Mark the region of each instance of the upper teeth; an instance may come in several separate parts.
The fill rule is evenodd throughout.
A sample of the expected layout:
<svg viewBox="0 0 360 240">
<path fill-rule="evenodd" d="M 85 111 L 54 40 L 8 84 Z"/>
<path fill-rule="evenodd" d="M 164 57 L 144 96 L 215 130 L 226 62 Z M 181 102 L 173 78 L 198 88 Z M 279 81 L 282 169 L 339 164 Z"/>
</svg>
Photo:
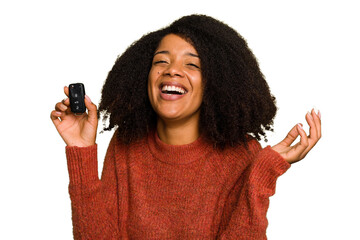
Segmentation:
<svg viewBox="0 0 360 240">
<path fill-rule="evenodd" d="M 178 92 L 182 94 L 184 94 L 186 91 L 182 88 L 175 86 L 164 85 L 162 88 L 162 91 L 174 91 Z"/>
</svg>

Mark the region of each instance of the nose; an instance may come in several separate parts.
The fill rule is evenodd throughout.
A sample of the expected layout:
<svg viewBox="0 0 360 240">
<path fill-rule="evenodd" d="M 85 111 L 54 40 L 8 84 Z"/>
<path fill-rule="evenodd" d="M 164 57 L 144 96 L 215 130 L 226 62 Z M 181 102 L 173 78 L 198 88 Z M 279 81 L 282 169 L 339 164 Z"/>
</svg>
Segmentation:
<svg viewBox="0 0 360 240">
<path fill-rule="evenodd" d="M 183 77 L 184 75 L 182 68 L 182 65 L 180 63 L 174 62 L 170 64 L 169 64 L 167 69 L 165 70 L 164 74 L 173 77 L 177 76 L 178 77 Z"/>
</svg>

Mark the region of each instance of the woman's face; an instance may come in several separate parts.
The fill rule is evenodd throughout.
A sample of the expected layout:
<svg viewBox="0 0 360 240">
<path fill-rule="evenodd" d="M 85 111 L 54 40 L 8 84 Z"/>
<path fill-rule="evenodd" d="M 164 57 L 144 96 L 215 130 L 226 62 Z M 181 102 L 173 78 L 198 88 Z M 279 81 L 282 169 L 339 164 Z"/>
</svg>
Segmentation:
<svg viewBox="0 0 360 240">
<path fill-rule="evenodd" d="M 180 37 L 174 34 L 169 34 L 162 39 L 154 55 L 152 65 L 148 79 L 148 93 L 151 104 L 153 108 L 160 118 L 167 121 L 172 120 L 194 120 L 198 121 L 200 112 L 199 113 L 203 93 L 202 78 L 200 62 L 197 51 L 192 45 Z"/>
</svg>

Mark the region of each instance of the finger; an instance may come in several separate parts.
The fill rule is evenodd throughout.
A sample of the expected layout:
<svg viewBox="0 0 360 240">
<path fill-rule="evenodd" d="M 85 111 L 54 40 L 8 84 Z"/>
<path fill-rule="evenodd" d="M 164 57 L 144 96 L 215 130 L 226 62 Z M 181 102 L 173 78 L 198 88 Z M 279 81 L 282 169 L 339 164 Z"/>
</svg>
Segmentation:
<svg viewBox="0 0 360 240">
<path fill-rule="evenodd" d="M 58 127 L 61 122 L 59 118 L 60 116 L 61 118 L 62 113 L 57 111 L 53 110 L 50 115 L 50 117 L 52 121 L 56 128 Z"/>
<path fill-rule="evenodd" d="M 302 127 L 302 126 L 298 124 L 298 129 L 300 137 L 300 142 L 296 147 L 296 151 L 298 151 L 301 160 L 302 159 L 303 159 L 310 150 L 312 148 L 309 148 L 309 142 L 308 137 L 306 133 Z"/>
<path fill-rule="evenodd" d="M 64 92 L 67 97 L 69 97 L 69 88 L 66 86 L 64 86 Z"/>
<path fill-rule="evenodd" d="M 64 98 L 61 102 L 68 107 L 70 106 L 70 99 L 68 98 Z"/>
<path fill-rule="evenodd" d="M 297 129 L 298 127 L 296 124 L 289 132 L 285 138 L 284 138 L 282 142 L 280 142 L 281 145 L 290 146 L 291 146 L 291 145 L 296 139 L 299 135 L 299 133 Z"/>
<path fill-rule="evenodd" d="M 306 151 L 308 144 L 308 140 L 306 133 L 303 129 L 301 124 L 300 123 L 295 126 L 295 130 L 296 129 L 298 135 L 300 135 L 300 141 L 296 144 L 293 146 L 292 146 L 290 151 L 286 153 L 286 157 L 285 158 L 288 162 L 293 163 L 299 161 L 306 155 Z"/>
<path fill-rule="evenodd" d="M 309 137 L 311 141 L 312 144 L 313 140 L 315 143 L 317 139 L 317 130 L 315 122 L 313 118 L 312 113 L 308 112 L 306 115 L 306 120 L 310 127 L 309 132 Z M 313 113 L 313 110 L 312 111 Z"/>
<path fill-rule="evenodd" d="M 61 112 L 59 111 L 63 111 L 63 112 L 67 110 L 68 108 L 63 102 L 62 100 L 62 102 L 58 102 L 55 106 L 55 110 Z"/>
<path fill-rule="evenodd" d="M 312 109 L 311 113 L 308 113 L 306 117 L 308 122 L 310 126 L 309 144 L 307 152 L 308 151 L 310 151 L 316 144 L 320 138 L 319 132 L 319 130 L 321 135 L 321 123 L 318 121 L 320 120 L 316 113 L 314 109 Z M 315 121 L 317 120 L 318 122 Z"/>
<path fill-rule="evenodd" d="M 317 131 L 317 135 L 320 140 L 321 136 L 321 114 L 319 110 L 315 111 L 313 108 L 312 116 L 314 120 L 316 127 Z"/>
<path fill-rule="evenodd" d="M 97 121 L 97 109 L 96 105 L 92 103 L 91 99 L 86 95 L 85 96 L 85 105 L 88 110 L 88 117 L 89 121 L 93 121 L 91 122 Z"/>
</svg>

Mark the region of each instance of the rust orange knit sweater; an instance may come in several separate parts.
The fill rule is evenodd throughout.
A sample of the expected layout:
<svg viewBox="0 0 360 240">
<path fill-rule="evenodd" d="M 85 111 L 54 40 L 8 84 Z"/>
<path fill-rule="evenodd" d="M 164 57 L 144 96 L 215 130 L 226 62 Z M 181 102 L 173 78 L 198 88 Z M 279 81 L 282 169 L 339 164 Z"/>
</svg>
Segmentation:
<svg viewBox="0 0 360 240">
<path fill-rule="evenodd" d="M 95 240 L 102 239 L 209 239 L 266 239 L 266 230 L 268 223 L 266 216 L 269 205 L 269 197 L 275 193 L 276 180 L 291 166 L 280 155 L 269 147 L 262 149 L 257 141 L 251 139 L 248 150 L 240 146 L 226 149 L 222 151 L 214 149 L 201 138 L 188 145 L 174 146 L 163 143 L 156 134 L 151 134 L 142 140 L 125 147 L 114 136 L 111 141 L 105 158 L 101 180 L 98 179 L 97 145 L 85 148 L 66 147 L 70 180 L 69 189 L 72 205 L 72 214 L 74 238 Z"/>
</svg>

